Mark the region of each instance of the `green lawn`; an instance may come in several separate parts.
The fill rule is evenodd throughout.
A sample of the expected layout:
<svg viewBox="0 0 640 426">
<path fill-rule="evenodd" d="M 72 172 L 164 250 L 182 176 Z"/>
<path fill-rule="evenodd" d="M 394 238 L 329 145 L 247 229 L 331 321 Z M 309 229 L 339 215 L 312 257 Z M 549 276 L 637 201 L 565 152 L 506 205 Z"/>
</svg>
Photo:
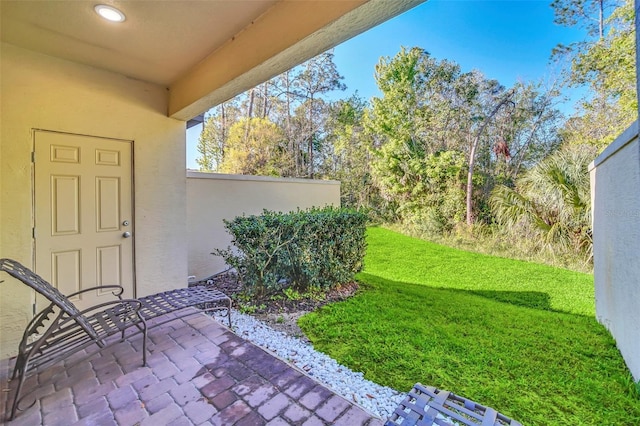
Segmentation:
<svg viewBox="0 0 640 426">
<path fill-rule="evenodd" d="M 349 300 L 327 306 L 300 319 L 299 324 L 317 348 L 376 382 L 406 392 L 416 382 L 445 389 L 492 407 L 528 425 L 640 425 L 640 398 L 612 338 L 594 318 L 593 280 L 591 275 L 525 262 L 494 257 L 448 248 L 379 228 L 369 228 L 368 247 L 364 272 L 357 276 L 365 290 Z"/>
</svg>

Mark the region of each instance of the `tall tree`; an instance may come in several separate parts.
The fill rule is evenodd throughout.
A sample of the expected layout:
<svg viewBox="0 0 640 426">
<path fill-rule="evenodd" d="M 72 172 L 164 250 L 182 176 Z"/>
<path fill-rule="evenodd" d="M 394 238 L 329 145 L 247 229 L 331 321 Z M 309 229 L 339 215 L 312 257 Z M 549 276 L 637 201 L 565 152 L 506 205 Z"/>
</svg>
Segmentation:
<svg viewBox="0 0 640 426">
<path fill-rule="evenodd" d="M 341 181 L 341 197 L 342 205 L 356 208 L 380 206 L 380 200 L 371 178 L 370 163 L 371 159 L 370 146 L 371 139 L 364 132 L 363 121 L 367 102 L 356 94 L 348 98 L 333 102 L 329 108 L 329 114 L 326 126 L 326 144 L 321 152 L 322 158 L 322 167 L 317 171 L 325 177 Z"/>
<path fill-rule="evenodd" d="M 304 101 L 301 106 L 302 110 L 306 113 L 306 122 L 304 128 L 304 132 L 307 145 L 307 174 L 309 178 L 314 178 L 314 154 L 318 140 L 319 140 L 318 133 L 320 131 L 318 115 L 322 108 L 318 108 L 319 97 L 335 90 L 345 90 L 346 86 L 342 82 L 343 77 L 338 72 L 334 62 L 333 61 L 333 52 L 325 52 L 311 59 L 302 65 L 302 70 L 294 84 L 296 94 Z"/>
<path fill-rule="evenodd" d="M 469 225 L 477 220 L 492 221 L 487 200 L 494 185 L 499 184 L 512 185 L 519 174 L 539 161 L 557 148 L 560 142 L 557 132 L 564 118 L 556 107 L 558 94 L 554 87 L 546 88 L 541 84 L 525 83 L 518 83 L 508 90 L 504 89 L 495 82 L 488 81 L 492 90 L 481 90 L 484 107 L 478 108 L 470 129 L 471 147 L 467 161 L 466 216 L 471 213 L 471 221 L 466 218 Z"/>
<path fill-rule="evenodd" d="M 566 26 L 577 26 L 586 30 L 590 36 L 596 36 L 600 39 L 604 39 L 605 21 L 611 10 L 619 4 L 620 0 L 553 0 L 551 6 L 554 10 L 554 23 Z"/>
<path fill-rule="evenodd" d="M 472 225 L 474 220 L 473 209 L 473 180 L 476 157 L 476 152 L 481 138 L 488 125 L 494 120 L 501 108 L 508 108 L 511 106 L 515 109 L 515 103 L 511 100 L 516 90 L 513 89 L 505 93 L 500 93 L 501 98 L 495 99 L 495 105 L 488 115 L 479 117 L 482 121 L 478 129 L 475 130 L 470 149 L 468 160 L 468 165 L 466 189 L 466 222 L 468 226 Z M 504 140 L 501 140 L 502 147 L 497 149 L 497 151 L 509 156 Z M 494 92 L 500 92 L 497 88 Z"/>
<path fill-rule="evenodd" d="M 580 103 L 578 113 L 569 120 L 562 134 L 566 142 L 574 144 L 590 144 L 602 149 L 635 120 L 637 116 L 637 99 L 635 73 L 635 33 L 633 0 L 601 1 L 574 0 L 553 2 L 557 17 L 566 17 L 558 22 L 567 25 L 583 27 L 589 30 L 590 38 L 568 46 L 559 46 L 555 54 L 556 58 L 568 57 L 569 66 L 565 72 L 566 85 L 589 88 L 587 94 Z M 598 32 L 591 24 L 594 13 L 589 14 L 589 5 L 593 11 L 595 4 L 602 13 L 602 17 L 599 21 Z M 559 7 L 567 4 L 575 4 L 575 8 Z"/>
<path fill-rule="evenodd" d="M 383 97 L 372 98 L 372 115 L 368 125 L 374 133 L 384 140 L 398 144 L 398 149 L 405 148 L 407 153 L 412 152 L 417 155 L 451 149 L 463 149 L 466 127 L 464 123 L 471 119 L 471 104 L 478 94 L 478 88 L 473 73 L 463 74 L 457 64 L 448 60 L 438 61 L 423 49 L 416 47 L 409 49 L 402 47 L 400 52 L 394 58 L 382 57 L 376 67 L 375 78 Z"/>
<path fill-rule="evenodd" d="M 514 181 L 524 170 L 528 169 L 557 149 L 561 142 L 557 134 L 563 123 L 565 118 L 558 109 L 559 93 L 557 86 L 558 82 L 554 80 L 549 87 L 541 83 L 519 83 L 515 85 L 516 90 L 514 98 L 515 107 L 511 115 L 511 131 L 507 136 L 508 148 L 511 159 L 510 166 L 505 171 L 505 178 L 510 182 Z"/>
<path fill-rule="evenodd" d="M 484 80 L 479 73 L 462 73 L 458 65 L 449 61 L 437 61 L 421 48 L 402 49 L 394 58 L 381 58 L 376 68 L 376 80 L 383 96 L 373 99 L 371 110 L 365 121 L 367 128 L 374 137 L 372 174 L 383 195 L 388 199 L 399 202 L 399 212 L 405 221 L 415 217 L 431 218 L 436 225 L 432 228 L 453 227 L 452 218 L 460 218 L 459 213 L 464 211 L 464 197 L 458 198 L 464 189 L 460 175 L 469 146 L 469 133 L 476 110 L 481 84 Z M 457 212 L 443 212 L 444 205 L 457 205 Z M 452 191 L 444 190 L 443 182 L 447 182 Z M 450 216 L 446 223 L 442 221 L 445 216 Z"/>
<path fill-rule="evenodd" d="M 273 88 L 273 103 L 276 116 L 273 121 L 278 124 L 283 130 L 288 142 L 288 149 L 291 156 L 293 173 L 294 176 L 300 176 L 302 167 L 299 154 L 301 141 L 299 135 L 295 132 L 292 119 L 294 110 L 299 98 L 295 88 L 295 83 L 300 73 L 299 68 L 295 68 L 284 72 L 270 81 Z"/>
<path fill-rule="evenodd" d="M 290 164 L 286 143 L 281 129 L 275 124 L 266 119 L 254 117 L 256 118 L 244 118 L 235 123 L 230 129 L 225 148 L 224 159 L 217 170 L 223 173 L 280 176 L 289 174 L 287 168 Z"/>
<path fill-rule="evenodd" d="M 346 89 L 336 68 L 332 52 L 326 52 L 238 96 L 221 107 L 214 108 L 210 114 L 213 118 L 207 121 L 198 147 L 200 154 L 198 161 L 202 170 L 214 170 L 224 160 L 222 156 L 227 152 L 225 148 L 230 134 L 229 129 L 243 117 L 244 133 L 240 136 L 248 145 L 250 142 L 255 117 L 266 119 L 280 128 L 287 143 L 285 159 L 291 164 L 282 165 L 281 176 L 313 177 L 322 164 L 323 158 L 316 158 L 317 154 L 326 148 L 322 145 L 329 131 L 325 128 L 329 113 L 331 102 L 327 101 L 327 95 L 332 91 Z M 228 106 L 229 102 L 236 106 L 231 115 Z"/>
<path fill-rule="evenodd" d="M 372 106 L 365 119 L 366 129 L 372 134 L 374 158 L 372 164 L 372 174 L 383 195 L 398 202 L 405 220 L 412 215 L 436 219 L 438 227 L 451 229 L 457 220 L 473 222 L 479 211 L 487 212 L 487 198 L 494 184 L 515 179 L 522 168 L 541 158 L 557 146 L 557 139 L 553 137 L 560 116 L 554 105 L 554 92 L 540 90 L 532 85 L 518 84 L 509 90 L 475 70 L 464 74 L 458 65 L 450 61 L 437 61 L 421 48 L 403 49 L 393 58 L 382 58 L 376 68 L 376 78 L 383 97 L 372 99 Z M 456 190 L 443 189 L 442 181 Z M 466 179 L 460 179 L 460 173 L 466 175 Z M 456 204 L 457 210 L 447 207 Z"/>
<path fill-rule="evenodd" d="M 200 170 L 205 171 L 212 171 L 216 170 L 223 160 L 225 145 L 230 127 L 236 122 L 240 114 L 236 100 L 232 99 L 217 106 L 211 109 L 205 119 L 198 143 L 197 148 L 200 155 L 196 160 Z"/>
<path fill-rule="evenodd" d="M 199 155 L 196 161 L 201 171 L 211 171 L 215 170 L 222 159 L 224 139 L 220 138 L 217 133 L 216 124 L 212 116 L 205 116 L 205 119 L 202 130 L 199 137 L 197 148 Z"/>
</svg>

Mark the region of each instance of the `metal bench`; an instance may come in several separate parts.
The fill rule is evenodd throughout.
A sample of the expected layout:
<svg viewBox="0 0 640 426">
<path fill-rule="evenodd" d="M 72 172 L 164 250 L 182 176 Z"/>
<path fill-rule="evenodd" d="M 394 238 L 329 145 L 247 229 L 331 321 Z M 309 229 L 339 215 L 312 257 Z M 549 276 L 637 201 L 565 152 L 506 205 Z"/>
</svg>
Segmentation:
<svg viewBox="0 0 640 426">
<path fill-rule="evenodd" d="M 444 426 L 462 425 L 471 426 L 507 426 L 522 426 L 520 423 L 501 414 L 489 407 L 484 406 L 450 392 L 417 383 L 400 404 L 385 424 L 385 426 L 429 426 L 433 425 Z"/>
<path fill-rule="evenodd" d="M 130 337 L 139 333 L 143 333 L 142 365 L 146 366 L 148 320 L 154 319 L 153 326 L 164 323 L 155 319 L 170 313 L 181 311 L 186 315 L 217 310 L 226 310 L 230 327 L 231 299 L 218 290 L 202 287 L 183 288 L 134 299 L 123 299 L 121 296 L 124 290 L 121 286 L 103 286 L 84 289 L 78 292 L 65 296 L 41 277 L 18 262 L 10 259 L 0 259 L 0 269 L 33 289 L 48 299 L 50 304 L 34 316 L 25 329 L 20 343 L 11 378 L 12 382 L 18 379 L 9 419 L 13 420 L 18 410 L 25 379 L 31 374 L 92 346 L 97 346 L 97 350 L 118 342 Z M 99 289 L 111 291 L 116 300 L 100 304 L 80 311 L 69 299 L 74 296 Z M 166 321 L 175 320 L 175 315 Z"/>
</svg>

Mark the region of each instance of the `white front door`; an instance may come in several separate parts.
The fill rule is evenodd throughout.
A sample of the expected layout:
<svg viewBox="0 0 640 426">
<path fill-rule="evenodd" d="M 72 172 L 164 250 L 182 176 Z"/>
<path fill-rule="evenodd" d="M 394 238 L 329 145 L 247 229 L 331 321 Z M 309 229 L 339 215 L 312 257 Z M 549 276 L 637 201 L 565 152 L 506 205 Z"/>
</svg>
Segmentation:
<svg viewBox="0 0 640 426">
<path fill-rule="evenodd" d="M 35 130 L 34 180 L 35 184 L 35 226 L 34 231 L 36 272 L 56 287 L 65 295 L 88 288 L 103 285 L 122 285 L 125 289 L 124 297 L 134 297 L 132 182 L 132 142 L 88 136 Z M 107 291 L 90 291 L 73 298 L 74 303 L 81 309 L 112 299 L 111 293 Z M 37 300 L 37 310 L 43 309 L 42 301 Z"/>
</svg>

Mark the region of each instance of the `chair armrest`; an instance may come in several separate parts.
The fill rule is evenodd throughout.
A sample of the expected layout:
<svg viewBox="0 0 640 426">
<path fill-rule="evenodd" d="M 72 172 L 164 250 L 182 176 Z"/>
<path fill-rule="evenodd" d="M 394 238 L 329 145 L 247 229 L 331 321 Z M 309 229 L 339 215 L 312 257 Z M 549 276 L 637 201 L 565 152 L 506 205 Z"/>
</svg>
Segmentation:
<svg viewBox="0 0 640 426">
<path fill-rule="evenodd" d="M 72 297 L 88 291 L 104 289 L 119 289 L 119 290 L 116 295 L 116 291 L 112 292 L 116 297 L 118 297 L 124 292 L 124 288 L 122 286 L 116 285 L 107 285 L 103 286 L 97 286 L 89 288 L 83 289 L 79 291 L 66 295 L 67 299 Z"/>
</svg>

